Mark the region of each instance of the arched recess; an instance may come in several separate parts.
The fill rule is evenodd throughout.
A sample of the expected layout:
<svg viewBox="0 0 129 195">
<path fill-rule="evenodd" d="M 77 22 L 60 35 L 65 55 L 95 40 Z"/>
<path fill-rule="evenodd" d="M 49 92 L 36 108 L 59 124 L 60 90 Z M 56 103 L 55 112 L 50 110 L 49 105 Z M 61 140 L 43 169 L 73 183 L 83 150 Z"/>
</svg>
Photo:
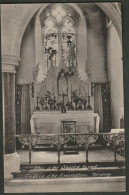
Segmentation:
<svg viewBox="0 0 129 195">
<path fill-rule="evenodd" d="M 72 4 L 72 3 L 67 4 L 67 2 L 65 5 L 72 8 L 79 16 L 77 24 L 77 35 L 76 39 L 77 43 L 77 61 L 78 67 L 77 65 L 78 71 L 80 76 L 83 81 L 87 81 L 87 75 L 85 69 L 86 71 L 87 53 L 87 27 L 86 20 L 83 14 L 81 9 L 80 9 L 76 3 Z M 36 60 L 36 65 L 39 61 L 40 63 L 40 64 L 44 65 L 43 61 L 44 59 L 43 55 L 41 51 L 43 51 L 41 45 L 42 34 L 41 29 L 40 16 L 47 6 L 46 7 L 42 6 L 37 13 L 36 17 L 35 28 L 35 42 Z M 44 72 L 44 79 L 45 77 L 45 72 L 46 74 L 45 68 L 44 66 L 40 66 L 41 72 Z M 40 46 L 40 52 L 39 49 L 39 44 Z"/>
<path fill-rule="evenodd" d="M 10 32 L 10 36 L 8 36 L 8 32 L 5 36 L 1 35 L 5 38 L 2 39 L 4 40 L 2 49 L 2 53 L 6 55 L 9 55 L 14 56 L 18 58 L 20 57 L 20 48 L 22 40 L 23 35 L 27 26 L 31 19 L 34 15 L 40 8 L 44 8 L 48 6 L 50 4 L 29 4 L 31 5 L 26 5 L 26 9 L 24 9 L 19 13 L 19 17 L 16 18 L 14 24 L 12 24 L 13 31 Z M 113 24 L 114 25 L 120 40 L 122 43 L 122 38 L 121 21 L 121 17 L 120 15 L 115 8 L 111 3 L 96 3 L 97 6 L 102 9 L 102 10 L 111 20 Z M 81 9 L 79 8 L 77 3 L 69 3 L 69 5 L 71 5 L 83 18 L 83 15 Z M 3 20 L 4 22 L 4 17 Z M 18 7 L 18 4 L 17 5 Z M 6 31 L 6 28 L 5 29 Z"/>
<path fill-rule="evenodd" d="M 18 57 L 20 57 L 20 48 L 23 35 L 27 26 L 31 19 L 38 10 L 42 7 L 42 9 L 43 9 L 50 4 L 44 3 L 46 4 L 42 4 L 28 5 L 28 8 L 23 11 L 25 12 L 19 15 L 21 16 L 19 16 L 14 24 L 13 28 L 13 32 L 11 34 L 12 36 L 7 37 L 9 36 L 4 37 L 4 40 L 7 40 L 3 42 L 3 44 L 2 53 L 5 55 L 10 55 Z M 113 6 L 111 3 L 96 3 L 97 6 L 101 8 L 104 12 L 112 21 L 113 25 L 114 25 L 119 36 L 121 42 L 122 42 L 122 38 L 121 21 L 121 16 Z M 69 3 L 74 9 L 78 11 L 79 14 L 83 17 L 82 11 L 81 10 L 78 6 L 77 3 Z"/>
</svg>

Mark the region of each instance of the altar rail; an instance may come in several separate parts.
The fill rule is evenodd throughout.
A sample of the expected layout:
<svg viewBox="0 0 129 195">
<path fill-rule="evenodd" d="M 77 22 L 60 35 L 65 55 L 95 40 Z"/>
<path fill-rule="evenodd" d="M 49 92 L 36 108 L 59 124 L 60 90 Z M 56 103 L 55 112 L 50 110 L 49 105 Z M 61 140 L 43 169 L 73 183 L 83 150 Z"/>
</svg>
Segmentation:
<svg viewBox="0 0 129 195">
<path fill-rule="evenodd" d="M 82 145 L 85 145 L 86 159 L 86 165 L 87 167 L 89 162 L 88 158 L 88 154 L 89 146 L 94 143 L 95 143 L 99 136 L 101 135 L 107 143 L 107 146 L 111 146 L 113 150 L 114 154 L 114 161 L 115 165 L 118 161 L 117 160 L 117 149 L 120 148 L 121 152 L 125 150 L 125 134 L 123 133 L 89 133 L 85 134 L 73 133 L 66 133 L 62 134 L 29 134 L 15 135 L 24 146 L 28 146 L 29 150 L 29 164 L 33 163 L 32 162 L 31 159 L 31 155 L 32 147 L 40 143 L 41 136 L 42 137 L 51 137 L 52 142 L 51 145 L 52 146 L 56 146 L 57 150 L 58 158 L 57 162 L 58 164 L 58 168 L 60 168 L 60 149 L 62 145 L 67 145 L 68 142 L 74 140 L 74 144 L 75 142 L 78 146 L 78 150 Z"/>
</svg>

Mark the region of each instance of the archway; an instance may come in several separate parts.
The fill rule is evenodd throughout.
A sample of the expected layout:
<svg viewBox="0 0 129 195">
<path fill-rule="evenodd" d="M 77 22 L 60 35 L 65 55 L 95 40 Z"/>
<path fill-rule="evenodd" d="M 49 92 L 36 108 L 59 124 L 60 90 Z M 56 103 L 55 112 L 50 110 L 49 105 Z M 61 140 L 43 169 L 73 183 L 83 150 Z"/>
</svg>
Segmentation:
<svg viewBox="0 0 129 195">
<path fill-rule="evenodd" d="M 13 28 L 12 36 L 8 37 L 5 37 L 7 41 L 6 42 L 6 46 L 4 42 L 3 44 L 4 44 L 3 52 L 1 52 L 5 55 L 10 55 L 19 57 L 20 55 L 20 47 L 23 35 L 26 28 L 31 19 L 38 10 L 42 7 L 46 7 L 50 4 L 36 4 L 34 5 L 28 5 L 27 4 L 28 8 L 26 8 L 16 21 Z M 111 3 L 96 3 L 97 6 L 101 8 L 104 12 L 112 21 L 116 29 L 119 36 L 121 42 L 122 42 L 122 38 L 121 21 L 121 17 L 119 13 L 117 11 L 113 6 Z M 75 3 L 70 3 L 76 10 L 78 9 L 78 5 Z M 80 11 L 79 12 L 80 14 Z"/>
<path fill-rule="evenodd" d="M 87 25 L 85 17 L 81 9 L 77 4 L 67 3 L 64 5 L 63 3 L 64 8 L 67 7 L 67 15 L 68 13 L 69 8 L 73 10 L 72 11 L 76 17 L 74 20 L 76 24 L 75 34 L 77 35 L 76 38 L 76 53 L 78 54 L 76 58 L 76 63 L 80 66 L 77 66 L 78 72 L 80 76 L 83 80 L 87 80 L 87 77 L 85 69 L 87 60 Z M 44 62 L 45 56 L 43 52 L 42 51 L 42 45 L 41 47 L 42 37 L 41 33 L 42 29 L 40 19 L 41 15 L 45 17 L 43 13 L 43 12 L 45 13 L 47 9 L 50 10 L 56 4 L 52 5 L 50 4 L 45 7 L 43 6 L 39 9 L 36 15 L 35 24 L 35 53 L 36 55 L 35 62 L 36 66 L 39 61 L 42 65 L 41 65 L 43 68 L 44 69 L 40 71 L 43 72 L 40 74 L 44 74 L 44 79 L 46 70 L 44 66 L 45 63 Z M 62 62 L 61 55 L 58 55 L 58 61 L 61 61 L 62 64 Z M 61 52 L 61 46 L 58 52 Z M 79 16 L 77 20 L 77 15 Z M 39 52 L 39 48 L 40 46 L 40 50 Z M 73 19 L 75 16 L 73 17 L 72 15 Z M 62 42 L 61 39 L 60 42 Z M 71 14 L 73 15 L 72 12 Z M 52 21 L 52 18 L 51 19 Z M 59 65 L 59 62 L 58 63 Z"/>
</svg>

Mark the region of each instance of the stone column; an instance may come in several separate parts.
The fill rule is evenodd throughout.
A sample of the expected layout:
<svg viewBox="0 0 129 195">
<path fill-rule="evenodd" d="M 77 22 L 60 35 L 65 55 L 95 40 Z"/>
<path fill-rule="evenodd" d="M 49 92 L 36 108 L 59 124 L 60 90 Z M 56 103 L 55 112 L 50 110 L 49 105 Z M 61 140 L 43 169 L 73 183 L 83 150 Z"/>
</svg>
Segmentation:
<svg viewBox="0 0 129 195">
<path fill-rule="evenodd" d="M 107 43 L 107 59 L 108 75 L 108 79 L 111 83 L 111 108 L 112 124 L 112 128 L 117 129 L 121 128 L 120 127 L 120 120 L 122 116 L 124 113 L 124 99 L 123 80 L 123 71 L 122 52 L 122 46 L 117 32 L 115 28 L 112 23 L 113 22 L 110 22 L 107 27 L 108 32 Z M 119 76 L 114 76 L 117 75 Z"/>
<path fill-rule="evenodd" d="M 16 171 L 18 171 L 20 167 L 20 160 L 19 156 L 16 152 L 16 139 L 14 136 L 16 133 L 16 128 L 15 109 L 15 66 L 19 65 L 18 64 L 19 59 L 15 57 L 11 56 L 3 56 L 2 59 L 2 73 L 3 101 L 3 119 L 4 119 L 3 123 L 3 127 L 4 133 L 3 131 L 4 141 L 4 176 L 5 178 L 9 178 L 12 177 L 11 174 L 11 172 Z"/>
</svg>

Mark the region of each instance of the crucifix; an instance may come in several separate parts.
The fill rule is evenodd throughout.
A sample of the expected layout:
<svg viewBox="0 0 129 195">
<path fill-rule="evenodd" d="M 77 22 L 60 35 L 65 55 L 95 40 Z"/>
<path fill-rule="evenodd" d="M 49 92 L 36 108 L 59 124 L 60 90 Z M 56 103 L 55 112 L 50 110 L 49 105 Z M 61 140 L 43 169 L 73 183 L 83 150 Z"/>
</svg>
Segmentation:
<svg viewBox="0 0 129 195">
<path fill-rule="evenodd" d="M 40 110 L 40 107 L 38 105 L 38 101 L 39 97 L 37 95 L 36 100 L 37 98 L 37 103 L 36 110 Z"/>
<path fill-rule="evenodd" d="M 92 108 L 90 104 L 90 97 L 89 88 L 90 88 L 88 84 L 88 103 L 87 110 L 92 110 Z"/>
<path fill-rule="evenodd" d="M 92 108 L 90 104 L 90 96 L 88 94 L 88 103 L 87 110 L 92 110 Z"/>
<path fill-rule="evenodd" d="M 62 90 L 62 94 L 63 104 L 64 106 L 64 97 L 68 95 L 66 94 L 64 94 Z"/>
</svg>

